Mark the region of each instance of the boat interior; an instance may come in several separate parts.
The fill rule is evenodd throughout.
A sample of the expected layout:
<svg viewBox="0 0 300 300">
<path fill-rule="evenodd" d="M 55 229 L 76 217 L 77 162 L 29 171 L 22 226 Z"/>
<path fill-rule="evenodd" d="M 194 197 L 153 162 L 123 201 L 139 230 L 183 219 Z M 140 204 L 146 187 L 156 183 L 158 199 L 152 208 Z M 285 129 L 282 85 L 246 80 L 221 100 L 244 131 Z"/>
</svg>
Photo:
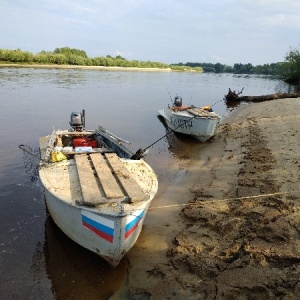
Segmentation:
<svg viewBox="0 0 300 300">
<path fill-rule="evenodd" d="M 133 202 L 146 200 L 148 197 L 128 168 L 125 161 L 133 154 L 128 148 L 119 141 L 114 141 L 114 137 L 102 135 L 100 131 L 85 131 L 81 132 L 71 131 L 56 131 L 49 137 L 45 137 L 44 143 L 47 139 L 46 147 L 41 147 L 41 154 L 44 161 L 48 156 L 48 161 L 46 165 L 53 165 L 57 162 L 69 160 L 73 160 L 77 171 L 83 199 L 82 204 L 93 206 L 103 203 L 103 199 L 110 201 L 120 201 Z M 139 160 L 130 160 L 134 166 L 135 172 L 139 172 Z M 44 144 L 41 139 L 40 144 Z"/>
</svg>

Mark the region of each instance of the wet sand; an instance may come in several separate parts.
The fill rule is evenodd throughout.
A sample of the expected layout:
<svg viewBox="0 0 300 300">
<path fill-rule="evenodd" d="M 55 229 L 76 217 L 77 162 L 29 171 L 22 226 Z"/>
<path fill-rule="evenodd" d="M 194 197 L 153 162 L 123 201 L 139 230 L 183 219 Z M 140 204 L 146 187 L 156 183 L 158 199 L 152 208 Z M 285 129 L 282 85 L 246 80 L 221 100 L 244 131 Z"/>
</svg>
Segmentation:
<svg viewBox="0 0 300 300">
<path fill-rule="evenodd" d="M 292 98 L 243 105 L 221 124 L 214 138 L 202 146 L 196 159 L 190 160 L 174 184 L 161 193 L 149 211 L 142 233 L 133 249 L 127 256 L 130 265 L 125 289 L 115 295 L 114 299 L 298 299 L 300 292 L 300 192 L 299 184 L 300 174 L 300 160 L 298 156 L 300 145 L 300 98 Z"/>
</svg>

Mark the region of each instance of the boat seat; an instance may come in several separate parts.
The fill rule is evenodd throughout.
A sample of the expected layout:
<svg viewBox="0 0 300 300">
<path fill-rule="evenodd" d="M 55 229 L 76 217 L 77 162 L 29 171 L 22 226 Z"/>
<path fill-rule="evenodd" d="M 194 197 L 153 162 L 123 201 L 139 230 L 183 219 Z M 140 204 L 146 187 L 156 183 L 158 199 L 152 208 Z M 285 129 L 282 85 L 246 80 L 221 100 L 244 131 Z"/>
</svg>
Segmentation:
<svg viewBox="0 0 300 300">
<path fill-rule="evenodd" d="M 106 153 L 105 156 L 109 162 L 110 166 L 111 166 L 114 173 L 118 179 L 121 183 L 126 193 L 126 194 L 129 198 L 130 202 L 142 201 L 147 199 L 147 197 L 140 186 L 132 176 L 128 170 L 124 165 L 116 153 Z"/>
<path fill-rule="evenodd" d="M 82 204 L 92 205 L 93 206 L 102 202 L 103 202 L 103 197 L 100 191 L 99 186 L 90 163 L 87 155 L 85 154 L 75 154 L 74 158 L 76 165 L 78 175 L 82 194 L 83 198 L 83 202 Z"/>
<path fill-rule="evenodd" d="M 91 154 L 89 155 L 90 157 L 96 172 L 97 176 L 99 179 L 104 192 L 107 199 L 111 200 L 112 199 L 124 198 L 124 195 L 120 187 L 106 161 L 103 155 L 94 153 L 96 154 Z"/>
<path fill-rule="evenodd" d="M 141 201 L 146 199 L 146 195 L 119 158 L 116 153 L 107 153 L 103 154 L 99 153 L 90 153 L 88 154 L 76 154 L 74 156 L 83 198 L 83 204 L 95 206 L 95 205 L 109 201 L 121 201 L 127 198 L 131 202 Z"/>
</svg>

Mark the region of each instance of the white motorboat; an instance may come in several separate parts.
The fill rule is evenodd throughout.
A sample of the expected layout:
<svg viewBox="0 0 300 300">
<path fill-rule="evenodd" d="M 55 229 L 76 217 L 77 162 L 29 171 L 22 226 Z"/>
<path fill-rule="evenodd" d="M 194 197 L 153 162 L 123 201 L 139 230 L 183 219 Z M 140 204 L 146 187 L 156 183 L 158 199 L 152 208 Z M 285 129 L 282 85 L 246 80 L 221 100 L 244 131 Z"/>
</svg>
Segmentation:
<svg viewBox="0 0 300 300">
<path fill-rule="evenodd" d="M 127 142 L 112 134 L 102 127 L 96 130 L 84 130 L 84 111 L 81 113 L 75 112 L 71 114 L 71 130 L 55 130 L 49 135 L 40 138 L 40 154 L 39 177 L 44 187 L 47 207 L 52 218 L 60 229 L 69 237 L 77 243 L 101 256 L 113 266 L 117 265 L 122 258 L 132 247 L 138 238 L 150 204 L 157 192 L 158 186 L 157 176 L 149 165 L 141 158 L 135 159 L 134 153 L 125 145 Z"/>
<path fill-rule="evenodd" d="M 206 141 L 214 135 L 217 127 L 220 121 L 220 117 L 217 113 L 213 112 L 210 106 L 200 107 L 195 107 L 194 105 L 188 106 L 183 106 L 181 97 L 176 96 L 173 105 L 169 106 L 165 109 L 158 111 L 159 115 L 163 118 L 170 129 L 174 131 L 182 134 L 186 134 L 191 136 L 202 142 Z"/>
</svg>

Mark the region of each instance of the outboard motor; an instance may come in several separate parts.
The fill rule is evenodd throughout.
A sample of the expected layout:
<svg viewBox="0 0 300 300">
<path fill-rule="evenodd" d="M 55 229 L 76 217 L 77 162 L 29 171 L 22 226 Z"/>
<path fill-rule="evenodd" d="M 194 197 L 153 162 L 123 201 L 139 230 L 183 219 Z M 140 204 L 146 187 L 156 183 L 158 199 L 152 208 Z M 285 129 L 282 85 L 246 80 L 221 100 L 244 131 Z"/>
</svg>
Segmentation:
<svg viewBox="0 0 300 300">
<path fill-rule="evenodd" d="M 178 96 L 176 96 L 174 100 L 174 106 L 177 107 L 181 107 L 182 105 L 182 98 Z"/>
<path fill-rule="evenodd" d="M 71 127 L 72 127 L 74 131 L 81 131 L 83 130 L 85 125 L 85 120 L 84 111 L 83 109 L 82 113 L 78 112 L 72 112 L 71 115 L 71 119 L 69 123 Z"/>
</svg>

